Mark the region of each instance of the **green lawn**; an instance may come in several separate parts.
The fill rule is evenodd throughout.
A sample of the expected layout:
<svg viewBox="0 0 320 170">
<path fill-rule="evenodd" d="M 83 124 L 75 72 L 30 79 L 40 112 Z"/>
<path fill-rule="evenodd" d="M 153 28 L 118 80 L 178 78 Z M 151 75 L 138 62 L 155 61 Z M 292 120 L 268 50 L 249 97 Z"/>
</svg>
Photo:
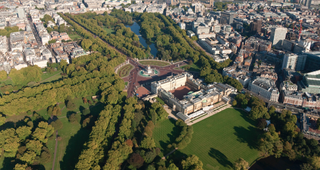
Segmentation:
<svg viewBox="0 0 320 170">
<path fill-rule="evenodd" d="M 158 123 L 157 123 L 153 131 L 153 137 L 155 141 L 157 147 L 161 148 L 161 152 L 162 151 L 164 155 L 172 151 L 167 149 L 168 144 L 170 144 L 174 143 L 175 138 L 179 135 L 180 132 L 178 128 L 175 127 L 175 120 L 171 119 L 167 119 Z"/>
<path fill-rule="evenodd" d="M 193 125 L 194 132 L 191 143 L 187 147 L 180 151 L 181 152 L 188 155 L 193 154 L 197 155 L 204 164 L 204 169 L 217 169 L 221 170 L 226 169 L 232 169 L 232 165 L 236 159 L 241 158 L 245 159 L 250 165 L 258 156 L 258 150 L 254 149 L 256 145 L 255 141 L 257 141 L 258 131 L 255 129 L 254 122 L 246 117 L 244 112 L 229 108 L 219 113 Z"/>
<path fill-rule="evenodd" d="M 82 39 L 82 37 L 80 35 L 76 34 L 69 34 L 69 37 L 73 40 L 78 39 Z"/>
<path fill-rule="evenodd" d="M 149 65 L 160 66 L 163 67 L 161 66 L 165 66 L 169 65 L 169 63 L 161 61 L 155 61 L 149 60 L 151 61 L 139 61 L 140 63 L 144 65 Z"/>
<path fill-rule="evenodd" d="M 183 68 L 187 71 L 189 71 L 200 72 L 201 68 L 200 70 L 200 66 L 199 68 L 196 64 L 193 63 L 192 65 L 187 65 L 180 67 Z M 185 68 L 187 67 L 190 66 L 190 68 L 189 69 Z"/>
<path fill-rule="evenodd" d="M 120 77 L 124 77 L 128 76 L 131 71 L 134 67 L 133 65 L 129 64 L 126 65 L 122 67 L 118 70 L 118 73 Z"/>
<path fill-rule="evenodd" d="M 56 70 L 58 71 L 55 71 L 51 73 L 47 72 L 48 73 L 43 73 L 41 77 L 41 83 L 45 82 L 49 82 L 46 80 L 49 79 L 52 77 L 61 77 L 60 73 L 62 73 L 62 71 L 60 70 Z"/>
<path fill-rule="evenodd" d="M 241 157 L 246 160 L 250 164 L 258 158 L 258 151 L 256 148 L 255 150 L 258 133 L 254 126 L 254 122 L 246 117 L 244 112 L 229 108 L 217 114 L 197 123 L 192 125 L 194 131 L 191 143 L 186 148 L 177 151 L 171 156 L 174 158 L 182 158 L 180 157 L 193 154 L 199 157 L 203 164 L 203 168 L 206 170 L 227 170 L 232 169 L 232 166 L 235 160 Z M 165 155 L 169 151 L 165 149 L 168 144 L 173 142 L 176 136 L 176 132 L 174 124 L 168 120 L 158 123 L 155 128 L 153 134 L 157 146 L 161 148 L 165 153 Z"/>
<path fill-rule="evenodd" d="M 112 29 L 105 27 L 102 28 L 109 34 L 113 34 L 115 31 Z"/>
</svg>

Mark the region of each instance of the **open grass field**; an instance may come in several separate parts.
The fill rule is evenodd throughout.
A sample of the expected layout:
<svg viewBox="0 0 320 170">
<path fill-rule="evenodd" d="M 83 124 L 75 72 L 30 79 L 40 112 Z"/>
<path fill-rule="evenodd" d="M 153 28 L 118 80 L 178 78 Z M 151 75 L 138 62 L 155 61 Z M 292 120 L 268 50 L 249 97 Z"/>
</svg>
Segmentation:
<svg viewBox="0 0 320 170">
<path fill-rule="evenodd" d="M 50 82 L 56 80 L 57 80 L 62 77 L 61 75 L 62 71 L 60 70 L 56 70 L 58 71 L 55 71 L 51 73 L 43 73 L 41 77 L 41 82 L 39 83 Z"/>
<path fill-rule="evenodd" d="M 257 141 L 258 132 L 254 126 L 254 122 L 246 117 L 244 112 L 230 108 L 193 125 L 192 124 L 194 132 L 191 143 L 184 149 L 176 151 L 172 156 L 176 158 L 193 154 L 199 157 L 203 164 L 203 168 L 206 170 L 227 170 L 232 169 L 234 161 L 240 157 L 244 159 L 250 164 L 256 160 L 259 156 L 255 141 Z M 165 154 L 169 152 L 166 148 L 168 144 L 173 142 L 177 134 L 177 130 L 172 122 L 165 120 L 165 121 L 158 123 L 155 128 L 153 134 L 157 146 L 161 147 Z"/>
<path fill-rule="evenodd" d="M 113 34 L 115 31 L 112 29 L 105 27 L 102 28 L 109 34 Z"/>
<path fill-rule="evenodd" d="M 169 151 L 166 149 L 168 144 L 169 144 L 173 143 L 175 139 L 179 134 L 180 133 L 178 128 L 175 127 L 175 120 L 171 119 L 167 119 L 158 123 L 157 123 L 153 131 L 153 137 L 155 141 L 157 147 L 161 148 L 161 152 L 162 151 L 164 155 L 171 151 Z"/>
<path fill-rule="evenodd" d="M 187 147 L 180 151 L 181 152 L 188 155 L 193 154 L 197 155 L 204 164 L 204 169 L 217 169 L 221 170 L 228 169 L 232 169 L 232 166 L 235 160 L 241 157 L 247 161 L 250 165 L 258 156 L 258 151 L 259 150 L 255 149 L 256 145 L 255 141 L 257 141 L 258 131 L 255 129 L 254 122 L 246 117 L 243 111 L 236 110 L 232 108 L 230 108 L 223 111 L 200 122 L 193 125 L 194 132 L 191 143 Z"/>
<path fill-rule="evenodd" d="M 180 67 L 183 68 L 187 71 L 200 72 L 201 70 L 198 66 L 193 63 L 192 65 L 187 65 Z"/>
<path fill-rule="evenodd" d="M 77 34 L 71 34 L 73 35 L 69 35 L 69 36 L 72 40 L 81 39 L 83 38 L 79 35 Z"/>
<path fill-rule="evenodd" d="M 130 71 L 134 68 L 133 65 L 129 64 L 126 65 L 122 67 L 118 70 L 118 73 L 120 77 L 125 77 L 129 75 Z"/>
<path fill-rule="evenodd" d="M 163 67 L 161 66 L 165 66 L 169 65 L 169 63 L 160 61 L 154 61 L 150 60 L 152 61 L 140 61 L 138 62 L 144 65 L 148 65 L 159 66 Z"/>
</svg>

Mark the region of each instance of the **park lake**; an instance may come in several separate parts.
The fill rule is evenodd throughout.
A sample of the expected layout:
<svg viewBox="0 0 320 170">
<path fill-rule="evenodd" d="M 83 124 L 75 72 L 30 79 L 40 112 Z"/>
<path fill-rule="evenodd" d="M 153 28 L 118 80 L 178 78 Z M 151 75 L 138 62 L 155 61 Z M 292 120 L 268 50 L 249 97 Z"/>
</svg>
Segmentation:
<svg viewBox="0 0 320 170">
<path fill-rule="evenodd" d="M 147 42 L 142 36 L 139 31 L 140 31 L 140 26 L 135 22 L 131 25 L 126 25 L 126 27 L 128 27 L 137 35 L 138 35 L 139 38 L 139 42 L 145 47 L 149 46 L 151 50 L 151 54 L 155 57 L 156 57 L 157 51 L 157 49 L 154 43 L 147 43 Z"/>
</svg>

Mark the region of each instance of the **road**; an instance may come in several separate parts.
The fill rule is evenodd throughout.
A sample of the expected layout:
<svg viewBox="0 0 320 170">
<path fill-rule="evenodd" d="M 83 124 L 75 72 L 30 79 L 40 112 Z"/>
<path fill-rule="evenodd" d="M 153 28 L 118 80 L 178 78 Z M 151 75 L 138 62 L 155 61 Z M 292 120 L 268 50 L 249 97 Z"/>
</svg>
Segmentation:
<svg viewBox="0 0 320 170">
<path fill-rule="evenodd" d="M 28 20 L 32 31 L 34 35 L 39 47 L 42 46 L 42 43 L 38 33 L 36 30 L 35 26 L 32 22 L 29 16 L 28 15 Z"/>
</svg>

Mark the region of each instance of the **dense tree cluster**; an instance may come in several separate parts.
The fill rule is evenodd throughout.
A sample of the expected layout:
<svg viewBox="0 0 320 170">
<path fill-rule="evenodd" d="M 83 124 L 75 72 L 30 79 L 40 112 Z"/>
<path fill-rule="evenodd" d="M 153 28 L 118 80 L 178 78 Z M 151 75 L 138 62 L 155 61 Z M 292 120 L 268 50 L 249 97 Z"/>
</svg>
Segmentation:
<svg viewBox="0 0 320 170">
<path fill-rule="evenodd" d="M 113 58 L 117 56 L 121 58 L 125 56 L 123 56 L 118 52 L 104 42 L 100 39 L 99 38 L 95 38 L 92 34 L 80 26 L 70 19 L 68 17 L 72 17 L 70 14 L 64 14 L 66 15 L 60 14 L 60 16 L 70 24 L 73 28 L 75 32 L 80 35 L 86 39 L 90 39 L 93 43 L 92 47 L 91 45 L 91 50 L 100 52 L 103 55 L 108 57 L 106 58 Z M 69 16 L 67 17 L 65 16 Z"/>
<path fill-rule="evenodd" d="M 41 79 L 42 72 L 40 67 L 36 66 L 30 66 L 20 69 L 21 70 L 11 69 L 11 70 L 9 74 L 9 77 L 11 77 L 14 84 L 16 85 L 20 85 L 24 86 L 28 84 L 30 82 L 39 82 Z"/>
<path fill-rule="evenodd" d="M 1 70 L 3 71 L 0 71 L 0 81 L 7 79 L 7 74 L 5 70 Z"/>
<path fill-rule="evenodd" d="M 110 14 L 112 16 L 119 19 L 121 22 L 127 25 L 133 24 L 132 18 L 129 13 L 119 9 L 120 10 L 115 9 L 114 8 Z M 106 16 L 106 13 L 105 14 Z"/>
<path fill-rule="evenodd" d="M 79 155 L 79 160 L 75 168 L 80 170 L 93 169 L 99 168 L 103 166 L 100 161 L 101 159 L 105 157 L 104 154 L 104 149 L 108 147 L 109 146 L 110 148 L 108 140 L 111 140 L 111 138 L 114 134 L 116 129 L 115 130 L 115 126 L 121 113 L 121 106 L 117 105 L 113 107 L 112 105 L 107 105 L 104 110 L 100 112 L 98 120 L 95 123 L 89 136 L 89 141 L 84 144 L 84 148 L 82 151 L 80 157 Z M 115 159 L 117 159 L 116 156 Z"/>
<path fill-rule="evenodd" d="M 24 121 L 26 125 L 22 125 L 16 128 L 10 128 L 0 131 L 1 138 L 0 141 L 0 148 L 4 151 L 1 155 L 3 154 L 3 156 L 11 159 L 15 159 L 15 164 L 16 169 L 20 167 L 24 167 L 25 168 L 36 164 L 41 160 L 46 161 L 51 157 L 48 149 L 46 146 L 49 137 L 53 135 L 54 130 L 52 126 L 47 123 L 42 121 L 38 123 L 37 127 L 29 126 L 31 121 L 30 119 L 26 118 Z"/>
<path fill-rule="evenodd" d="M 300 130 L 296 125 L 297 119 L 296 115 L 292 114 L 291 111 L 284 110 L 280 113 L 276 112 L 275 107 L 271 106 L 269 109 L 266 107 L 264 102 L 256 97 L 252 96 L 248 93 L 244 94 L 238 94 L 235 98 L 236 102 L 234 104 L 239 107 L 245 108 L 247 106 L 251 107 L 251 110 L 248 115 L 250 118 L 257 121 L 257 127 L 261 130 L 265 130 L 266 125 L 266 119 L 270 119 L 271 123 L 267 128 L 267 131 L 263 131 L 261 136 L 259 137 L 258 146 L 261 152 L 261 155 L 266 157 L 272 155 L 277 158 L 282 157 L 287 157 L 291 160 L 298 160 L 306 162 L 302 167 L 312 169 L 316 168 L 317 165 L 313 162 L 314 158 L 320 156 L 320 147 L 317 140 L 311 139 L 306 139 L 303 134 Z"/>
<path fill-rule="evenodd" d="M 121 57 L 116 57 L 111 60 L 107 58 L 102 56 L 98 52 L 90 55 L 82 57 L 74 61 L 77 64 L 64 65 L 62 63 L 61 67 L 64 71 L 69 73 L 72 78 L 64 79 L 56 82 L 43 84 L 33 87 L 27 87 L 23 89 L 17 93 L 13 93 L 9 95 L 4 95 L 0 100 L 0 109 L 4 115 L 12 115 L 17 114 L 31 110 L 39 110 L 39 109 L 54 105 L 59 102 L 63 102 L 68 96 L 75 97 L 82 97 L 90 94 L 94 94 L 98 92 L 100 84 L 107 83 L 115 83 L 117 88 L 121 88 L 124 86 L 123 80 L 118 77 L 114 75 L 113 67 L 123 61 Z M 86 61 L 94 63 L 97 63 L 94 70 L 86 70 L 85 67 L 80 67 L 78 64 L 86 62 Z M 70 67 L 72 66 L 75 68 L 74 70 Z M 91 61 L 88 59 L 96 59 Z"/>
<path fill-rule="evenodd" d="M 100 38 L 119 50 L 127 55 L 131 57 L 138 58 L 144 58 L 146 55 L 145 50 L 141 48 L 143 46 L 139 43 L 139 39 L 137 35 L 132 32 L 130 28 L 126 28 L 123 24 L 117 24 L 114 28 L 116 32 L 116 34 L 108 34 L 101 26 L 100 27 L 98 22 L 102 22 L 106 20 L 100 16 L 100 17 L 92 19 L 86 19 L 84 16 L 88 14 L 86 12 L 85 14 L 77 15 L 71 15 L 65 14 L 70 18 L 71 18 L 79 24 L 89 30 L 96 35 L 100 37 Z M 103 15 L 108 17 L 105 18 L 109 18 L 112 16 Z M 89 14 L 92 15 L 92 13 Z"/>
</svg>

